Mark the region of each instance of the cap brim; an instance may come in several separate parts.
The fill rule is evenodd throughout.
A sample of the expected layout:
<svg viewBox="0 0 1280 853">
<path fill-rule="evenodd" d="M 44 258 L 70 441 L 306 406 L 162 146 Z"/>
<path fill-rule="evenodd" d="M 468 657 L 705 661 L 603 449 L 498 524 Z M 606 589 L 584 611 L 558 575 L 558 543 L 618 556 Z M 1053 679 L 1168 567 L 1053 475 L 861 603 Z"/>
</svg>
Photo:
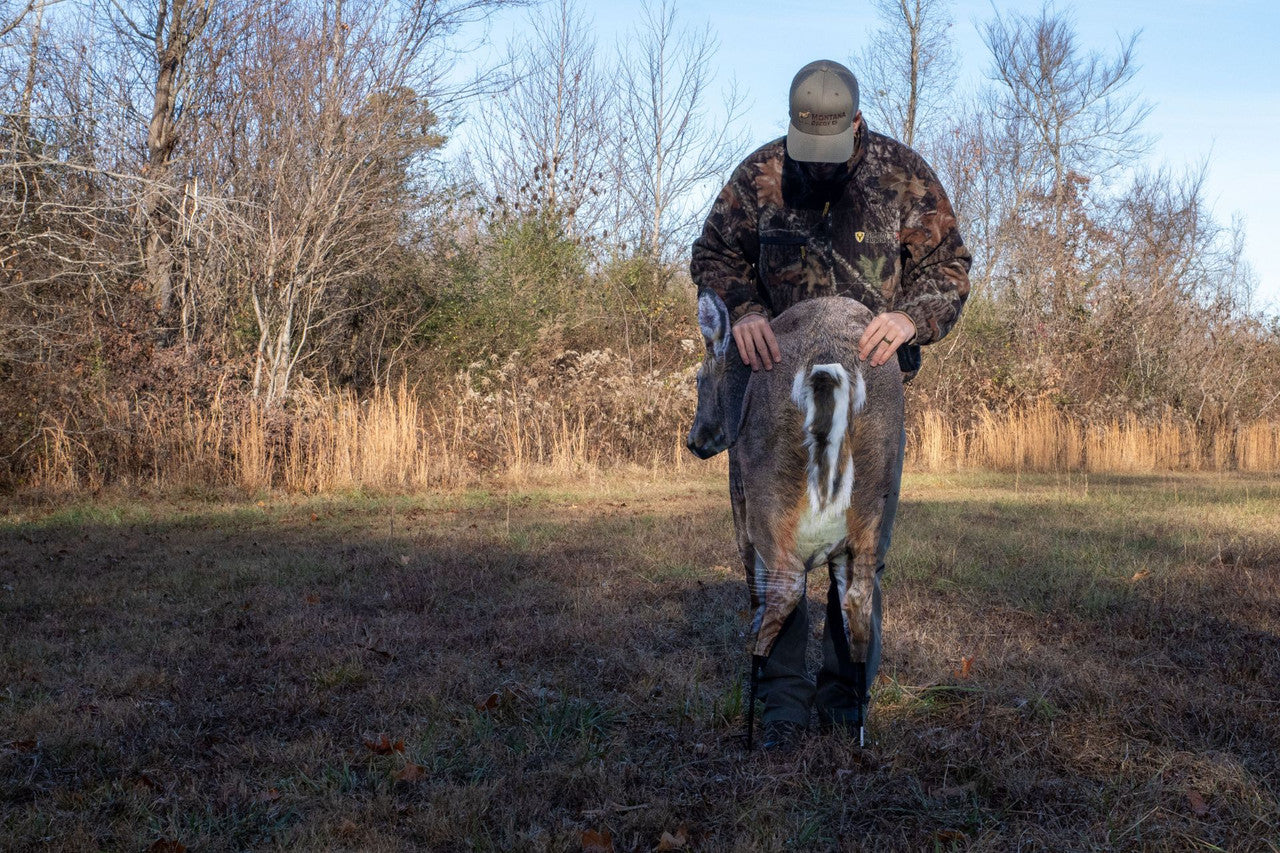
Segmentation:
<svg viewBox="0 0 1280 853">
<path fill-rule="evenodd" d="M 853 125 L 841 133 L 833 135 L 816 135 L 801 131 L 790 123 L 787 136 L 787 153 L 793 160 L 804 162 L 842 163 L 848 161 L 853 153 L 855 145 L 855 129 Z"/>
</svg>

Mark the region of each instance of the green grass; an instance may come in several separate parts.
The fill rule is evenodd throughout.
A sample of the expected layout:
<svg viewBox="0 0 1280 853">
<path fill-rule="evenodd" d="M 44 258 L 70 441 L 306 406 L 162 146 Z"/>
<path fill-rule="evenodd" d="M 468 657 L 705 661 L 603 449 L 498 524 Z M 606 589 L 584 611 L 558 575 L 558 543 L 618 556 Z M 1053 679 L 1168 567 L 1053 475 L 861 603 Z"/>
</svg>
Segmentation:
<svg viewBox="0 0 1280 853">
<path fill-rule="evenodd" d="M 1280 679 L 1280 481 L 1227 475 L 908 475 L 886 579 L 886 645 L 867 753 L 837 736 L 816 736 L 787 760 L 742 751 L 745 595 L 720 475 L 683 481 L 597 476 L 586 482 L 447 494 L 127 500 L 9 508 L 0 519 L 0 828 L 5 849 L 137 850 L 165 838 L 199 850 L 580 850 L 583 830 L 609 831 L 617 850 L 653 850 L 664 832 L 686 826 L 692 850 L 1090 850 L 1280 850 L 1280 705 L 1270 700 Z M 385 735 L 404 749 L 377 755 L 364 744 Z"/>
</svg>

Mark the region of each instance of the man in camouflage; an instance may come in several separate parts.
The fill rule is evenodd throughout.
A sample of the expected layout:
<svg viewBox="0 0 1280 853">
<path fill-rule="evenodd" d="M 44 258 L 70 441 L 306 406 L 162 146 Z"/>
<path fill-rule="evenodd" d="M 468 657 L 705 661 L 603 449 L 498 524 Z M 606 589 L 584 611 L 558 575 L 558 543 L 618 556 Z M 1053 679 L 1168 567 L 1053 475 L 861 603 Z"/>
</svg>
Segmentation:
<svg viewBox="0 0 1280 853">
<path fill-rule="evenodd" d="M 896 355 L 906 380 L 919 368 L 919 347 L 941 340 L 957 321 L 969 290 L 970 256 L 962 243 L 948 198 L 929 165 L 911 148 L 867 128 L 858 107 L 858 83 L 850 71 L 838 63 L 822 60 L 802 68 L 791 85 L 791 121 L 787 136 L 766 144 L 741 162 L 715 201 L 692 252 L 691 275 L 698 287 L 714 289 L 728 307 L 739 356 L 755 370 L 772 370 L 780 355 L 769 321 L 794 303 L 817 296 L 844 295 L 864 303 L 876 316 L 859 342 L 859 357 L 877 367 Z M 880 532 L 873 600 L 872 631 L 864 685 L 852 684 L 854 670 L 836 652 L 838 627 L 829 618 L 823 641 L 823 663 L 815 682 L 808 677 L 805 656 L 809 629 L 807 609 L 802 603 L 785 625 L 760 676 L 766 749 L 791 747 L 808 725 L 811 706 L 816 705 L 822 726 L 857 730 L 866 715 L 858 697 L 868 695 L 879 664 L 882 625 L 880 581 L 897 505 L 902 459 L 900 450 Z M 730 490 L 736 525 L 741 533 L 742 501 L 741 475 L 730 452 Z M 743 554 L 749 573 L 755 556 Z"/>
</svg>

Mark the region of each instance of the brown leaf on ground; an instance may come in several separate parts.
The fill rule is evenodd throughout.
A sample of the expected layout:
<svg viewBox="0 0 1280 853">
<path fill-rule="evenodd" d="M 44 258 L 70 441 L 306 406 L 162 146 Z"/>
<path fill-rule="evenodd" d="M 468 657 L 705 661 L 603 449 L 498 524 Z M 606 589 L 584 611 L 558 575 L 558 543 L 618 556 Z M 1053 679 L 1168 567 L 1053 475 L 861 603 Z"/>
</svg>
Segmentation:
<svg viewBox="0 0 1280 853">
<path fill-rule="evenodd" d="M 184 853 L 187 849 L 183 844 L 177 841 L 166 839 L 161 839 L 154 842 L 148 849 L 148 853 Z"/>
<path fill-rule="evenodd" d="M 500 693 L 496 691 L 477 701 L 475 705 L 477 711 L 483 713 L 496 709 L 500 702 L 501 698 Z"/>
<path fill-rule="evenodd" d="M 423 780 L 427 777 L 427 772 L 424 767 L 409 760 L 404 767 L 394 775 L 394 779 L 399 782 L 415 782 Z"/>
<path fill-rule="evenodd" d="M 1193 814 L 1199 817 L 1203 817 L 1208 814 L 1209 808 L 1207 803 L 1202 794 L 1195 790 L 1188 790 L 1186 793 L 1186 800 Z"/>
<path fill-rule="evenodd" d="M 687 827 L 683 826 L 678 827 L 674 834 L 664 831 L 658 844 L 655 851 L 666 851 L 681 850 L 685 849 L 688 843 L 688 832 Z"/>
<path fill-rule="evenodd" d="M 1135 572 L 1131 578 L 1131 581 L 1136 582 L 1142 580 L 1150 575 L 1150 571 L 1145 569 Z"/>
<path fill-rule="evenodd" d="M 23 739 L 21 740 L 14 740 L 6 743 L 5 748 L 14 750 L 15 752 L 28 753 L 34 751 L 37 746 L 37 742 L 32 739 Z"/>
<path fill-rule="evenodd" d="M 392 742 L 387 734 L 383 733 L 370 738 L 366 737 L 362 739 L 364 746 L 371 751 L 379 755 L 388 755 L 394 752 L 403 753 L 405 748 L 403 739 Z"/>
<path fill-rule="evenodd" d="M 954 676 L 959 679 L 968 679 L 971 675 L 971 671 L 975 656 L 962 656 L 961 665 L 958 670 L 953 670 Z"/>
<path fill-rule="evenodd" d="M 601 832 L 591 829 L 583 830 L 581 838 L 582 849 L 583 853 L 614 853 L 612 837 L 608 831 Z"/>
<path fill-rule="evenodd" d="M 143 771 L 133 780 L 135 784 L 156 791 L 164 790 L 162 784 L 155 779 L 148 771 Z"/>
<path fill-rule="evenodd" d="M 945 800 L 964 796 L 975 790 L 975 783 L 971 782 L 962 785 L 956 785 L 939 787 L 930 791 L 930 797 L 934 799 Z"/>
</svg>

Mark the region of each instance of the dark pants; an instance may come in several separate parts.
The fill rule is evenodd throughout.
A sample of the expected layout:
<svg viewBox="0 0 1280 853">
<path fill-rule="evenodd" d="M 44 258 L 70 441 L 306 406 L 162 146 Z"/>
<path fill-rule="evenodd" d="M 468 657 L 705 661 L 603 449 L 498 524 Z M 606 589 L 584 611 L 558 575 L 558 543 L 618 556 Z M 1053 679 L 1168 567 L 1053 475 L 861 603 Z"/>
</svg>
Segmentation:
<svg viewBox="0 0 1280 853">
<path fill-rule="evenodd" d="M 827 616 L 822 642 L 823 657 L 816 681 L 808 676 L 806 658 L 810 628 L 807 597 L 801 600 L 782 628 L 759 677 L 758 694 L 765 704 L 762 719 L 766 722 L 785 720 L 808 726 L 811 706 L 816 705 L 820 719 L 826 722 L 863 722 L 864 709 L 859 706 L 859 695 L 868 697 L 880 663 L 882 643 L 882 608 L 880 583 L 898 504 L 905 440 L 904 430 L 885 505 L 877 548 L 872 602 L 870 638 L 865 668 L 850 662 L 835 585 L 831 584 L 828 591 Z"/>
</svg>

